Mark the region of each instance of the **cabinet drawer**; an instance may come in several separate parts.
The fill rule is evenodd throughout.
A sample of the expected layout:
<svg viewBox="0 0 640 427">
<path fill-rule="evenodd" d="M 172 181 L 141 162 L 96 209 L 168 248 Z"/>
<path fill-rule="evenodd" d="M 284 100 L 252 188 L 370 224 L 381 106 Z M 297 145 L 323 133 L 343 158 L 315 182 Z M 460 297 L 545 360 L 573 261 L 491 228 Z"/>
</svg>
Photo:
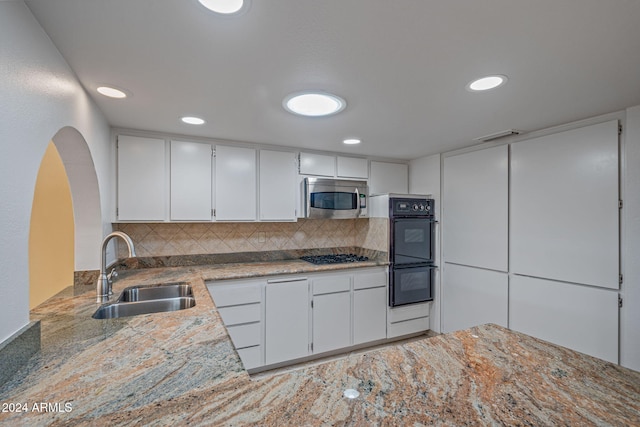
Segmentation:
<svg viewBox="0 0 640 427">
<path fill-rule="evenodd" d="M 390 308 L 388 314 L 388 322 L 393 323 L 429 316 L 429 303 L 424 303 L 422 304 L 415 304 L 402 307 Z"/>
<path fill-rule="evenodd" d="M 373 288 L 379 287 L 386 286 L 387 280 L 387 273 L 383 270 L 374 272 L 366 273 L 361 273 L 355 274 L 354 279 L 354 290 L 362 289 Z"/>
<path fill-rule="evenodd" d="M 261 306 L 258 302 L 257 304 L 252 304 L 237 306 L 221 308 L 218 310 L 226 326 L 231 326 L 244 323 L 259 322 L 261 319 Z"/>
<path fill-rule="evenodd" d="M 213 298 L 215 305 L 219 308 L 227 306 L 253 303 L 257 303 L 261 302 L 261 284 L 256 283 L 254 284 L 244 284 L 222 285 L 212 284 L 208 285 L 209 291 Z"/>
<path fill-rule="evenodd" d="M 350 275 L 345 275 L 343 276 L 337 275 L 334 276 L 314 279 L 312 281 L 313 291 L 313 295 L 318 295 L 332 293 L 343 292 L 350 291 L 350 287 L 351 279 Z"/>
<path fill-rule="evenodd" d="M 245 369 L 250 369 L 262 366 L 263 365 L 262 358 L 262 346 L 255 346 L 237 350 Z"/>
<path fill-rule="evenodd" d="M 429 317 L 424 317 L 422 318 L 414 319 L 396 323 L 389 324 L 387 327 L 387 338 L 392 338 L 410 334 L 425 331 L 429 329 Z"/>
<path fill-rule="evenodd" d="M 237 350 L 238 349 L 259 345 L 261 344 L 261 322 L 232 326 L 228 326 L 227 330 Z"/>
</svg>

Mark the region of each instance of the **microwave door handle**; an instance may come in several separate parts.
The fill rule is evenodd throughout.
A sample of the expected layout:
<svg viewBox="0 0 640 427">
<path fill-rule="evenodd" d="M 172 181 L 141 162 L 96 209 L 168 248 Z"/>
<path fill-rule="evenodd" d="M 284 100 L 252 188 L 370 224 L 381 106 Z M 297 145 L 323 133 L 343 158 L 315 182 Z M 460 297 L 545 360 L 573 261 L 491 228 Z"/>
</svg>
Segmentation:
<svg viewBox="0 0 640 427">
<path fill-rule="evenodd" d="M 357 217 L 358 215 L 358 218 L 361 214 L 362 207 L 361 209 L 361 207 L 360 196 L 358 188 L 356 186 L 355 190 L 356 194 L 356 198 L 358 209 Z"/>
</svg>

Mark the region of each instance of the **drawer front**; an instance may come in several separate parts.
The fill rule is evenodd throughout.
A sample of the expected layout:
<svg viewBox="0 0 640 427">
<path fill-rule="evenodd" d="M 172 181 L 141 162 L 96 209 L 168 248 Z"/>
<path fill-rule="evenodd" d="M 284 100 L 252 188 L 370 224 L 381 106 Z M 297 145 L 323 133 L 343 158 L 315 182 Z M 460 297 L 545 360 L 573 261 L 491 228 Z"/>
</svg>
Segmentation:
<svg viewBox="0 0 640 427">
<path fill-rule="evenodd" d="M 219 308 L 219 312 L 226 326 L 231 326 L 244 323 L 259 322 L 261 319 L 261 304 L 257 303 L 258 304 L 251 304 L 238 306 Z"/>
<path fill-rule="evenodd" d="M 263 366 L 262 358 L 263 346 L 256 346 L 237 350 L 238 353 L 244 365 L 245 369 L 250 369 L 258 367 Z"/>
<path fill-rule="evenodd" d="M 356 273 L 354 277 L 354 290 L 363 289 L 381 287 L 386 286 L 387 280 L 387 275 L 386 271 L 382 270 L 380 271 L 364 273 Z"/>
<path fill-rule="evenodd" d="M 393 338 L 414 333 L 425 331 L 429 329 L 429 317 L 425 317 L 396 323 L 389 324 L 387 327 L 387 338 Z"/>
<path fill-rule="evenodd" d="M 209 291 L 213 298 L 215 305 L 219 308 L 227 306 L 254 303 L 259 303 L 262 299 L 262 285 L 258 283 L 253 284 L 242 284 L 224 285 L 212 284 L 208 285 Z"/>
<path fill-rule="evenodd" d="M 261 329 L 262 323 L 258 322 L 259 323 L 243 324 L 245 325 L 228 326 L 227 330 L 233 342 L 236 349 L 241 349 L 247 347 L 255 346 L 261 344 Z"/>
<path fill-rule="evenodd" d="M 313 295 L 318 295 L 331 293 L 342 292 L 350 291 L 351 279 L 351 275 L 332 275 L 331 277 L 317 278 L 312 279 L 313 289 Z"/>
<path fill-rule="evenodd" d="M 429 316 L 429 311 L 430 303 L 424 303 L 420 304 L 415 304 L 393 308 L 389 308 L 388 315 L 388 322 L 393 323 Z"/>
</svg>

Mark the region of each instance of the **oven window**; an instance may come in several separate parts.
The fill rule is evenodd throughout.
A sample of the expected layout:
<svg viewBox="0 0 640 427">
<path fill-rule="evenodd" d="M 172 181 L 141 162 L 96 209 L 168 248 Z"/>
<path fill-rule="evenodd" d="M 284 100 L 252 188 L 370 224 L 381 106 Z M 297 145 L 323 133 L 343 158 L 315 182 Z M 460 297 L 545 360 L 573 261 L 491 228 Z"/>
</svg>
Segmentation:
<svg viewBox="0 0 640 427">
<path fill-rule="evenodd" d="M 404 230 L 404 243 L 421 243 L 425 242 L 425 230 L 422 228 L 408 228 Z"/>
<path fill-rule="evenodd" d="M 311 208 L 337 210 L 351 210 L 358 209 L 356 193 L 346 192 L 314 192 L 310 194 L 310 204 Z"/>
</svg>

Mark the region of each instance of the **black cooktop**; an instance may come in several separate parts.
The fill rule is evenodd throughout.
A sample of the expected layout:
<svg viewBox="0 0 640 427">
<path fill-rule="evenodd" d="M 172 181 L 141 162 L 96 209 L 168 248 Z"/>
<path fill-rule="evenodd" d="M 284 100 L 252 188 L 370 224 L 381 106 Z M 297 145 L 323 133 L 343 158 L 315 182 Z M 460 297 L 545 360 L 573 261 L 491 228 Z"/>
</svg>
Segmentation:
<svg viewBox="0 0 640 427">
<path fill-rule="evenodd" d="M 304 256 L 300 257 L 300 259 L 311 263 L 320 265 L 324 264 L 345 263 L 360 262 L 369 260 L 369 258 L 365 256 L 360 256 L 353 254 L 331 254 L 329 255 L 324 255 Z"/>
</svg>

